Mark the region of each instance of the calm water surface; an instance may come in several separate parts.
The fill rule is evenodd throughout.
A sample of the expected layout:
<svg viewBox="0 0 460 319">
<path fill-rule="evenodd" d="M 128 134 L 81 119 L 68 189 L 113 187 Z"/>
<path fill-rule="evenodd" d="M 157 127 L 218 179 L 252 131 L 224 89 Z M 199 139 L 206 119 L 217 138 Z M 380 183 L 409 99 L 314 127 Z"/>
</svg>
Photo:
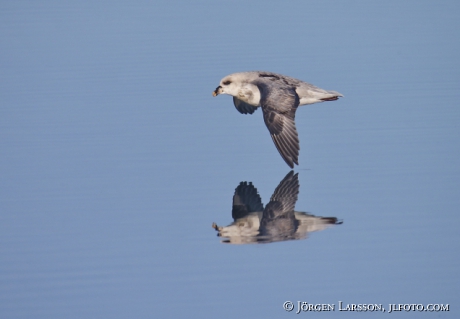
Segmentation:
<svg viewBox="0 0 460 319">
<path fill-rule="evenodd" d="M 450 311 L 437 312 L 399 311 L 388 316 L 410 318 L 459 318 L 460 235 L 458 231 L 460 199 L 460 108 L 459 3 L 452 1 L 437 3 L 428 1 L 346 2 L 209 2 L 49 2 L 14 2 L 1 4 L 0 15 L 0 318 L 175 318 L 296 317 L 298 302 L 336 305 L 327 317 L 356 318 L 357 312 L 339 310 L 339 300 L 346 304 L 382 304 L 388 313 L 389 304 L 449 304 Z M 301 144 L 300 165 L 292 173 L 276 151 L 259 111 L 245 117 L 236 111 L 229 96 L 211 97 L 222 76 L 245 70 L 264 70 L 286 74 L 344 94 L 342 100 L 301 107 L 295 116 Z M 344 223 L 306 234 L 297 240 L 279 240 L 268 219 L 258 218 L 261 228 L 255 229 L 273 242 L 262 245 L 225 245 L 211 223 L 224 227 L 233 224 L 235 188 L 251 183 L 257 191 L 253 198 L 259 213 L 274 205 L 270 199 L 284 179 L 293 175 L 296 213 L 285 219 L 296 226 L 304 216 L 333 217 Z M 293 312 L 282 310 L 285 301 L 293 301 Z M 301 312 L 300 316 L 322 316 L 326 314 Z M 299 227 L 288 236 L 298 236 Z M 379 311 L 364 316 L 379 317 Z"/>
</svg>

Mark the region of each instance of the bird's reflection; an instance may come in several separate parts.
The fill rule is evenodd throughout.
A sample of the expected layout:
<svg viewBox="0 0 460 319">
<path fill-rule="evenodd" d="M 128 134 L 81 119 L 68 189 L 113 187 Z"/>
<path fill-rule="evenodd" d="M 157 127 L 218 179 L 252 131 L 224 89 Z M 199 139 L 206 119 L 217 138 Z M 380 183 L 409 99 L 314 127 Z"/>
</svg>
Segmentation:
<svg viewBox="0 0 460 319">
<path fill-rule="evenodd" d="M 241 182 L 235 190 L 233 200 L 232 215 L 234 222 L 229 225 L 224 227 L 218 226 L 213 222 L 213 228 L 218 231 L 218 236 L 226 238 L 221 242 L 235 244 L 268 243 L 282 241 L 304 239 L 308 236 L 308 233 L 325 229 L 332 225 L 342 224 L 336 217 L 319 217 L 303 212 L 295 211 L 295 205 L 298 198 L 299 188 L 298 173 L 294 175 L 294 171 L 290 171 L 278 185 L 265 209 L 257 190 L 250 182 Z"/>
</svg>

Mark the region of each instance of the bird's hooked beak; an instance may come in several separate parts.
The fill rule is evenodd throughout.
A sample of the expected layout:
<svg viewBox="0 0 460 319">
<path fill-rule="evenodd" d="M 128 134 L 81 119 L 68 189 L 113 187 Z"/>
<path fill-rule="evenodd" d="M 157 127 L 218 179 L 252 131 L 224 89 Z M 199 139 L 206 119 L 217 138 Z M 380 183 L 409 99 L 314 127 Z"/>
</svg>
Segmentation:
<svg viewBox="0 0 460 319">
<path fill-rule="evenodd" d="M 218 95 L 222 92 L 222 87 L 220 86 L 218 86 L 213 92 L 212 94 L 214 97 Z"/>
</svg>

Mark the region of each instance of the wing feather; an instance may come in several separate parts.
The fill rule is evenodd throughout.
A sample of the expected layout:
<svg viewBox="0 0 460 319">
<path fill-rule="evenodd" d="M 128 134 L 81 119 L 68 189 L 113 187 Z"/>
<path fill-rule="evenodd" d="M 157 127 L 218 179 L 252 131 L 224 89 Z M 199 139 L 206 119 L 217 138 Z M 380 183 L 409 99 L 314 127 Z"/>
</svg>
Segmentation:
<svg viewBox="0 0 460 319">
<path fill-rule="evenodd" d="M 298 165 L 298 157 L 300 149 L 298 135 L 295 125 L 295 113 L 299 103 L 299 98 L 294 88 L 288 87 L 270 85 L 270 83 L 259 82 L 258 86 L 261 93 L 261 99 L 260 104 L 262 108 L 265 123 L 271 135 L 273 141 L 277 149 L 282 157 L 289 166 L 293 169 L 294 163 Z"/>
<path fill-rule="evenodd" d="M 236 109 L 241 113 L 244 114 L 253 114 L 257 109 L 257 107 L 244 102 L 241 100 L 235 97 L 233 97 L 233 101 Z"/>
</svg>

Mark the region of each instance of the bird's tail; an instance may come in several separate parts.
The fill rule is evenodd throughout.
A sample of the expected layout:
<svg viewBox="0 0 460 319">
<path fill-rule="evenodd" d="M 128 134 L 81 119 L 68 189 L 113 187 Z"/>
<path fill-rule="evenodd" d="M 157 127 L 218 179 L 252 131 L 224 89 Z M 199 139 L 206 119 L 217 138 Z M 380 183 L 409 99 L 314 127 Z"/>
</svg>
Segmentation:
<svg viewBox="0 0 460 319">
<path fill-rule="evenodd" d="M 344 96 L 340 93 L 335 91 L 327 91 L 328 94 L 329 95 L 323 98 L 320 98 L 321 101 L 334 101 L 339 99 L 339 97 L 343 97 Z"/>
</svg>

